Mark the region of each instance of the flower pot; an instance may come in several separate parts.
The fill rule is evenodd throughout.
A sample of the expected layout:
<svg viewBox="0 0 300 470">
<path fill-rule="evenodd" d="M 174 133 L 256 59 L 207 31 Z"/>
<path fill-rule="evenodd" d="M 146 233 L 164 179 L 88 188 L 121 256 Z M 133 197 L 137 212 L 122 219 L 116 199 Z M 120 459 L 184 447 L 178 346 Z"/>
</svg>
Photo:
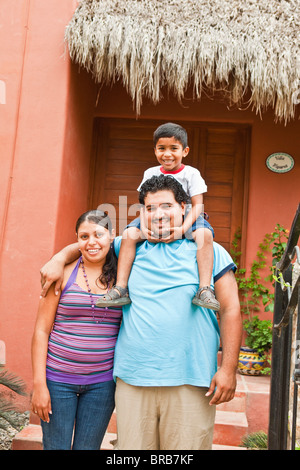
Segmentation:
<svg viewBox="0 0 300 470">
<path fill-rule="evenodd" d="M 240 350 L 239 357 L 238 370 L 240 374 L 245 375 L 261 375 L 263 369 L 265 365 L 265 359 L 254 349 L 246 347 L 241 347 Z"/>
</svg>

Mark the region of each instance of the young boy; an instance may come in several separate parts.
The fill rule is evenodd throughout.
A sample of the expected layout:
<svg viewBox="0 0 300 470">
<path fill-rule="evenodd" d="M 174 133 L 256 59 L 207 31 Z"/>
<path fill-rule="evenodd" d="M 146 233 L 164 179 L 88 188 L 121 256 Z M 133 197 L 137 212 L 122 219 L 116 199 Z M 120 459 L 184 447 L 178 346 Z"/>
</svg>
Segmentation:
<svg viewBox="0 0 300 470">
<path fill-rule="evenodd" d="M 167 123 L 158 127 L 154 133 L 154 152 L 160 165 L 150 168 L 144 172 L 143 180 L 138 189 L 139 190 L 143 183 L 154 175 L 158 176 L 162 174 L 171 176 L 178 180 L 191 200 L 191 209 L 187 212 L 182 226 L 171 229 L 168 238 L 159 238 L 160 242 L 170 242 L 188 235 L 192 230 L 192 235 L 197 245 L 197 259 L 200 283 L 198 291 L 192 301 L 193 304 L 218 311 L 220 306 L 216 299 L 213 291 L 210 287 L 213 265 L 213 231 L 211 226 L 201 215 L 203 207 L 203 193 L 207 191 L 207 187 L 198 170 L 190 166 L 185 165 L 181 162 L 189 153 L 186 130 L 177 124 Z M 96 303 L 100 306 L 126 305 L 131 302 L 128 293 L 127 284 L 136 251 L 136 244 L 145 239 L 141 232 L 139 219 L 135 219 L 125 230 L 122 241 L 118 262 L 118 268 L 116 284 L 109 293 Z M 153 239 L 152 229 L 146 228 L 148 241 L 159 241 Z"/>
</svg>

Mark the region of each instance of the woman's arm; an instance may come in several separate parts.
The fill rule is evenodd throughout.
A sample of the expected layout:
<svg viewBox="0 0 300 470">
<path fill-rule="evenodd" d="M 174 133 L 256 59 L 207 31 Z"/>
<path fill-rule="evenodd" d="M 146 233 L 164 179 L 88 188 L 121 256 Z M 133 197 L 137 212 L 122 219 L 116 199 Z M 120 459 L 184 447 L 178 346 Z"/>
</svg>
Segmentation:
<svg viewBox="0 0 300 470">
<path fill-rule="evenodd" d="M 79 256 L 78 243 L 74 243 L 65 247 L 51 258 L 40 270 L 41 278 L 42 291 L 41 292 L 41 297 L 45 297 L 51 285 L 55 283 L 54 291 L 57 296 L 62 284 L 65 264 L 66 265 L 77 259 Z"/>
<path fill-rule="evenodd" d="M 31 351 L 32 359 L 33 381 L 32 410 L 44 421 L 49 422 L 49 412 L 51 415 L 51 404 L 50 395 L 46 383 L 46 362 L 49 336 L 53 325 L 59 300 L 59 296 L 56 295 L 54 291 L 54 285 L 52 285 L 49 290 L 48 295 L 44 298 L 40 299 L 36 322 L 32 340 L 32 347 Z"/>
</svg>

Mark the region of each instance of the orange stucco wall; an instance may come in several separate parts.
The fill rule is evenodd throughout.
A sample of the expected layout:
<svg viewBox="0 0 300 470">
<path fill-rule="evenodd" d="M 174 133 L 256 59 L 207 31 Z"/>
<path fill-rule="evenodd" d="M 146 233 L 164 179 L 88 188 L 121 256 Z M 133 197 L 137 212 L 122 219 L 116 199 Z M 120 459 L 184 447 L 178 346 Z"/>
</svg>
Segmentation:
<svg viewBox="0 0 300 470">
<path fill-rule="evenodd" d="M 53 0 L 50 8 L 48 2 L 17 0 L 4 0 L 1 4 L 0 52 L 4 60 L 1 65 L 0 80 L 5 83 L 6 95 L 0 104 L 1 154 L 1 191 L 0 212 L 1 222 L 0 339 L 2 345 L 0 359 L 10 370 L 19 375 L 30 385 L 31 379 L 30 345 L 40 292 L 39 270 L 42 264 L 48 260 L 54 251 L 62 247 L 66 242 L 74 240 L 74 228 L 76 217 L 86 209 L 88 193 L 89 160 L 92 130 L 92 92 L 86 92 L 90 78 L 85 74 L 72 73 L 72 68 L 64 44 L 64 30 L 77 5 L 75 0 Z"/>
<path fill-rule="evenodd" d="M 113 88 L 103 87 L 96 107 L 97 88 L 88 74 L 71 65 L 64 47 L 64 29 L 77 5 L 76 0 L 52 0 L 51 4 L 38 0 L 2 0 L 0 15 L 0 53 L 3 58 L 0 71 L 0 82 L 5 85 L 5 101 L 0 86 L 0 136 L 1 140 L 0 171 L 0 219 L 1 223 L 0 282 L 0 340 L 6 345 L 6 366 L 22 377 L 31 386 L 30 344 L 40 292 L 39 269 L 57 249 L 74 240 L 74 224 L 79 214 L 87 209 L 87 205 L 93 123 L 94 116 L 121 117 L 135 117 L 131 101 L 121 85 L 117 83 Z M 186 100 L 181 107 L 171 96 L 155 106 L 145 101 L 140 119 L 215 121 L 248 123 L 252 126 L 246 247 L 246 264 L 250 263 L 264 234 L 272 230 L 277 222 L 289 228 L 299 201 L 300 158 L 299 141 L 299 120 L 286 125 L 274 123 L 272 112 L 265 114 L 262 120 L 250 110 L 229 110 L 223 102 L 204 98 L 198 103 Z M 276 174 L 267 169 L 265 162 L 268 155 L 278 151 L 290 153 L 295 159 L 295 168 L 287 174 Z M 5 354 L 0 345 L 0 364 Z"/>
</svg>

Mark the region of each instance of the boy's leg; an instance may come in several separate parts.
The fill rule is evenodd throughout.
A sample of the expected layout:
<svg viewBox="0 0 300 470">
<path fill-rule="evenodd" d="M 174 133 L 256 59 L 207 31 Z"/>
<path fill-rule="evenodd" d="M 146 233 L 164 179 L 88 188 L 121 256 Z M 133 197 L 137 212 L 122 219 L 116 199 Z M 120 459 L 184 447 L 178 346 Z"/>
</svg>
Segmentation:
<svg viewBox="0 0 300 470">
<path fill-rule="evenodd" d="M 117 277 L 115 285 L 107 294 L 98 299 L 96 305 L 100 307 L 116 306 L 120 306 L 128 304 L 131 302 L 128 295 L 128 290 L 127 288 L 129 276 L 136 252 L 136 244 L 142 240 L 142 235 L 140 230 L 136 227 L 128 227 L 124 232 L 122 239 L 118 260 Z"/>
<path fill-rule="evenodd" d="M 199 289 L 192 301 L 193 304 L 214 310 L 219 310 L 220 306 L 219 302 L 216 299 L 213 291 L 210 286 L 213 268 L 213 236 L 211 230 L 207 228 L 199 228 L 193 232 L 193 237 L 197 245 L 197 260 L 199 276 Z"/>
<path fill-rule="evenodd" d="M 142 235 L 140 230 L 136 227 L 130 227 L 125 230 L 122 238 L 118 261 L 117 274 L 116 285 L 121 286 L 119 287 L 127 288 L 129 276 L 131 271 L 132 265 L 135 258 L 136 252 L 136 244 L 142 240 Z"/>
</svg>

